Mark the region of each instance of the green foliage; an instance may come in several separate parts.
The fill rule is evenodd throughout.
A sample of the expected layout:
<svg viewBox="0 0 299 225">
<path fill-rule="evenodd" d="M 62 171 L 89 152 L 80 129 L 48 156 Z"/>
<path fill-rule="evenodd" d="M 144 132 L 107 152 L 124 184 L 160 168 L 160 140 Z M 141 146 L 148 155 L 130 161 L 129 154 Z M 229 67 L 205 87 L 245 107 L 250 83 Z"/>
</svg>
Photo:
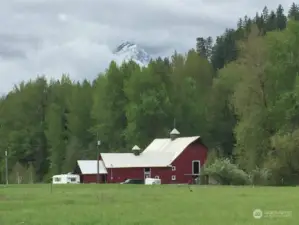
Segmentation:
<svg viewBox="0 0 299 225">
<path fill-rule="evenodd" d="M 271 152 L 272 156 L 271 158 L 272 162 L 275 160 L 275 164 L 273 163 L 267 167 L 271 168 L 274 172 L 276 184 L 285 184 L 283 185 L 292 184 L 296 184 L 299 177 L 299 172 L 298 174 L 299 168 L 298 162 L 297 160 L 299 156 L 298 146 L 299 142 L 299 129 L 297 129 L 292 132 L 282 133 L 278 133 L 271 138 L 271 142 L 274 150 Z"/>
<path fill-rule="evenodd" d="M 243 184 L 248 183 L 247 172 L 254 183 L 262 184 L 267 183 L 283 185 L 299 183 L 298 142 L 299 131 L 299 50 L 299 6 L 293 3 L 286 17 L 280 4 L 276 10 L 265 8 L 253 18 L 245 16 L 238 21 L 236 29 L 226 29 L 223 35 L 216 38 L 213 45 L 211 37 L 200 37 L 196 39 L 196 46 L 183 55 L 176 52 L 168 59 L 159 58 L 152 60 L 148 66 L 141 67 L 132 61 L 118 65 L 114 62 L 93 81 L 74 82 L 65 74 L 58 80 L 47 81 L 44 77 L 38 77 L 34 80 L 19 83 L 10 93 L 0 99 L 0 170 L 4 171 L 4 151 L 9 150 L 9 171 L 15 183 L 16 174 L 14 166 L 30 169 L 34 182 L 48 180 L 53 174 L 71 172 L 77 159 L 95 159 L 97 139 L 101 140 L 100 152 L 128 152 L 136 144 L 143 148 L 154 138 L 167 136 L 175 120 L 176 126 L 183 136 L 201 135 L 203 142 L 215 153 L 209 153 L 208 170 L 224 183 Z M 232 161 L 222 160 L 221 157 L 231 158 Z M 267 170 L 271 171 L 271 176 L 267 179 Z M 0 179 L 4 181 L 2 171 Z"/>
<path fill-rule="evenodd" d="M 253 185 L 265 185 L 269 184 L 269 180 L 271 176 L 271 171 L 267 168 L 262 168 L 256 167 L 255 169 L 250 172 L 249 177 L 250 175 L 250 180 Z"/>
<path fill-rule="evenodd" d="M 13 167 L 10 173 L 9 172 L 9 177 L 8 177 L 10 185 L 11 184 L 27 184 L 34 183 L 35 178 L 34 176 L 35 172 L 33 167 L 31 163 L 29 166 L 30 167 L 27 167 L 19 163 L 16 163 Z"/>
<path fill-rule="evenodd" d="M 205 166 L 204 170 L 206 175 L 207 175 L 213 179 L 215 179 L 218 183 L 226 185 L 242 185 L 249 184 L 250 180 L 248 174 L 242 170 L 236 165 L 232 163 L 230 159 L 224 158 L 219 158 L 209 165 Z"/>
</svg>

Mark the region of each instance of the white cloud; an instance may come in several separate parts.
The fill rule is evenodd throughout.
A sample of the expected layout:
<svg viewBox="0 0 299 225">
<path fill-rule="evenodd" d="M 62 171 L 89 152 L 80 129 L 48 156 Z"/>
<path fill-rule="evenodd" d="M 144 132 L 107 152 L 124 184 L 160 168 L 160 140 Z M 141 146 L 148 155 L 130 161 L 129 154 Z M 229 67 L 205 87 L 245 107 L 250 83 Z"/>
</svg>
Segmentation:
<svg viewBox="0 0 299 225">
<path fill-rule="evenodd" d="M 133 41 L 148 49 L 152 54 L 164 56 L 176 50 L 185 51 L 195 46 L 195 39 L 199 36 L 213 36 L 221 34 L 225 28 L 235 26 L 238 18 L 245 15 L 254 16 L 256 11 L 261 11 L 265 4 L 271 9 L 278 7 L 279 1 L 235 0 L 222 1 L 218 0 L 145 0 L 141 1 L 133 0 L 40 0 L 12 0 L 0 2 L 0 18 L 4 26 L 0 26 L 0 92 L 5 92 L 10 90 L 12 85 L 35 77 L 39 74 L 44 74 L 50 77 L 58 78 L 63 73 L 69 73 L 73 79 L 92 78 L 105 69 L 113 57 L 111 50 L 124 41 Z M 292 1 L 284 1 L 284 8 L 288 8 Z"/>
</svg>

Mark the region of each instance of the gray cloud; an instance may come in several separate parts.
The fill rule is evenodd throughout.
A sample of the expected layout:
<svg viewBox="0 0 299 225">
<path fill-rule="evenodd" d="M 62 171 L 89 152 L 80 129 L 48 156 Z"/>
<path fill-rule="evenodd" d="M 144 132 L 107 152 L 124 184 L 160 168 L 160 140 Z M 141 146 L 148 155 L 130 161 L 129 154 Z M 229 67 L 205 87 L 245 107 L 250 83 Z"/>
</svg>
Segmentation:
<svg viewBox="0 0 299 225">
<path fill-rule="evenodd" d="M 2 59 L 13 60 L 11 59 L 25 58 L 27 57 L 26 52 L 30 49 L 36 49 L 37 51 L 39 44 L 39 40 L 33 37 L 27 36 L 21 36 L 9 34 L 6 33 L 2 34 L 0 32 L 0 56 Z"/>
<path fill-rule="evenodd" d="M 141 1 L 133 0 L 40 0 L 12 0 L 0 2 L 0 19 L 2 23 L 0 30 L 0 92 L 6 92 L 15 84 L 42 74 L 51 77 L 58 78 L 63 73 L 69 73 L 73 79 L 93 78 L 100 72 L 104 70 L 113 57 L 111 50 L 124 41 L 133 41 L 145 48 L 150 54 L 165 56 L 176 50 L 182 53 L 195 46 L 195 39 L 199 36 L 213 36 L 220 35 L 226 27 L 234 27 L 238 18 L 245 15 L 254 16 L 257 11 L 261 11 L 265 4 L 271 9 L 275 9 L 280 4 L 278 0 L 267 0 L 263 1 L 253 0 L 230 0 L 226 1 L 214 0 L 145 0 Z M 288 0 L 283 3 L 286 8 L 291 4 L 292 0 Z"/>
<path fill-rule="evenodd" d="M 4 59 L 5 60 L 19 58 L 26 58 L 26 56 L 25 52 L 24 52 L 17 50 L 12 49 L 8 49 L 4 46 L 1 46 L 0 44 L 0 58 Z"/>
</svg>

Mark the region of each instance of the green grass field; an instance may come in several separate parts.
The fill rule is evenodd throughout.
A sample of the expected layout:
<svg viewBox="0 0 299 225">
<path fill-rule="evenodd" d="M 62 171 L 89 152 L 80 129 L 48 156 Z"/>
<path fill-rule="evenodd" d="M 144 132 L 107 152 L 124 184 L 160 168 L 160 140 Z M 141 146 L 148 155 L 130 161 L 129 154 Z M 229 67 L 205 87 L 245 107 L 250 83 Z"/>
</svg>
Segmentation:
<svg viewBox="0 0 299 225">
<path fill-rule="evenodd" d="M 200 186 L 192 187 L 193 192 L 189 192 L 187 186 L 165 185 L 157 186 L 131 185 L 53 185 L 52 194 L 50 185 L 22 185 L 0 186 L 0 225 L 109 225 L 209 225 L 260 224 L 299 225 L 299 187 L 255 187 L 232 187 Z M 254 219 L 252 213 L 257 208 L 264 210 L 264 216 L 260 219 Z"/>
</svg>

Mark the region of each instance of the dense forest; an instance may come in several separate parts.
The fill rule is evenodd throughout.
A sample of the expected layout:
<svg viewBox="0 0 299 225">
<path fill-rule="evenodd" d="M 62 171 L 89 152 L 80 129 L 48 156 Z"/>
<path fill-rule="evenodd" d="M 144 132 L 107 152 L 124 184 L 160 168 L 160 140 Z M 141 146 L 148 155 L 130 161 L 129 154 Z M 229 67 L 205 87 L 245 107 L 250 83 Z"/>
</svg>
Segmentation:
<svg viewBox="0 0 299 225">
<path fill-rule="evenodd" d="M 252 19 L 247 16 L 238 20 L 237 29 L 228 29 L 213 42 L 212 37 L 200 37 L 196 39 L 196 46 L 184 55 L 175 53 L 169 58 L 152 60 L 147 67 L 142 68 L 132 61 L 118 65 L 113 61 L 107 70 L 91 82 L 87 81 L 80 82 L 72 81 L 66 74 L 59 80 L 47 81 L 45 77 L 39 77 L 34 80 L 21 83 L 0 100 L 0 164 L 2 172 L 0 178 L 4 183 L 4 154 L 8 151 L 9 172 L 11 181 L 15 182 L 16 172 L 26 182 L 42 182 L 48 179 L 51 175 L 71 171 L 77 159 L 95 159 L 97 152 L 96 140 L 100 139 L 102 143 L 100 147 L 100 152 L 127 152 L 136 144 L 144 148 L 154 137 L 167 137 L 175 119 L 177 128 L 183 136 L 200 135 L 205 143 L 216 157 L 229 157 L 245 171 L 249 171 L 258 167 L 271 169 L 274 180 L 278 182 L 283 179 L 299 183 L 299 115 L 299 21 L 299 6 L 294 3 L 286 14 L 280 4 L 275 11 L 271 11 L 266 7 Z"/>
</svg>

